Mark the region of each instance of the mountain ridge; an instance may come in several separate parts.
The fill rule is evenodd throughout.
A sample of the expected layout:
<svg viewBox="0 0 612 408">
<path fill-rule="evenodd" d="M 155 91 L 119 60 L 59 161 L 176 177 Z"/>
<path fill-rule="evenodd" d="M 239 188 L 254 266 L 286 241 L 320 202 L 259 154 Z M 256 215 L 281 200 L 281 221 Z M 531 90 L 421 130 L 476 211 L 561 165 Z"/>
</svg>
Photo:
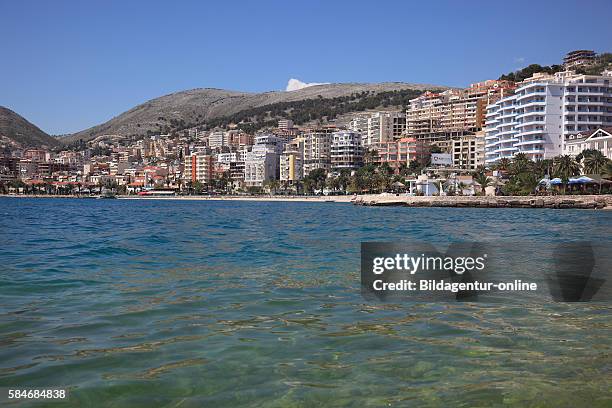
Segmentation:
<svg viewBox="0 0 612 408">
<path fill-rule="evenodd" d="M 0 106 L 0 143 L 21 147 L 46 147 L 48 148 L 58 146 L 61 142 L 49 135 L 20 115 L 7 107 Z"/>
<path fill-rule="evenodd" d="M 177 127 L 204 123 L 209 120 L 236 114 L 242 111 L 285 102 L 292 102 L 322 98 L 336 98 L 364 92 L 375 94 L 392 91 L 403 90 L 424 91 L 428 89 L 450 89 L 446 86 L 397 82 L 384 82 L 382 83 L 339 83 L 315 85 L 292 91 L 245 92 L 215 88 L 198 88 L 170 93 L 144 102 L 122 113 L 103 123 L 62 138 L 61 143 L 74 143 L 80 140 L 89 141 L 103 135 L 118 135 L 122 136 L 145 135 L 168 126 Z"/>
</svg>

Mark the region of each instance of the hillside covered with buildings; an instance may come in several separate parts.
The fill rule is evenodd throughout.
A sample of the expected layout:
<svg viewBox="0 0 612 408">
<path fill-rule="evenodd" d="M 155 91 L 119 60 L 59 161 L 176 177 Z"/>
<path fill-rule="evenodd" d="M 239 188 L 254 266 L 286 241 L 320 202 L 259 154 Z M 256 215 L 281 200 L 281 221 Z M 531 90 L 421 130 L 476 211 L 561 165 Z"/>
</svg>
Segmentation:
<svg viewBox="0 0 612 408">
<path fill-rule="evenodd" d="M 414 194 L 444 193 L 479 194 L 494 184 L 498 193 L 534 193 L 543 181 L 559 179 L 565 188 L 574 176 L 608 177 L 612 152 L 612 72 L 609 55 L 581 49 L 567 54 L 562 64 L 549 67 L 532 66 L 494 80 L 483 80 L 463 89 L 405 84 L 355 85 L 318 85 L 291 92 L 277 92 L 255 95 L 216 90 L 202 90 L 208 99 L 202 106 L 190 92 L 163 97 L 140 106 L 105 124 L 61 140 L 70 144 L 61 148 L 6 148 L 0 160 L 0 176 L 3 192 L 92 193 L 105 187 L 126 194 L 258 193 L 263 191 L 282 194 L 368 192 L 404 189 Z M 189 119 L 170 115 L 179 103 L 183 113 L 192 109 Z"/>
</svg>

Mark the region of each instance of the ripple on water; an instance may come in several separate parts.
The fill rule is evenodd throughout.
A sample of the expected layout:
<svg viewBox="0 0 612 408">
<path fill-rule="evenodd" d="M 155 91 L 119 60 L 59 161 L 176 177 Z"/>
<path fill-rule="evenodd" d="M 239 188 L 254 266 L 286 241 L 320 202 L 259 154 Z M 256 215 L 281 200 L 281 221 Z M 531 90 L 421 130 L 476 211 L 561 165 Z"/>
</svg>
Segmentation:
<svg viewBox="0 0 612 408">
<path fill-rule="evenodd" d="M 570 239 L 610 241 L 611 212 L 472 209 L 370 208 L 339 204 L 158 201 L 0 199 L 2 217 L 0 262 L 0 386 L 71 386 L 70 406 L 90 406 L 105 400 L 115 406 L 334 406 L 359 405 L 438 406 L 527 406 L 537 399 L 549 406 L 610 406 L 612 401 L 609 385 L 611 366 L 610 306 L 546 304 L 533 299 L 520 304 L 420 304 L 368 303 L 359 296 L 359 242 L 421 240 L 444 244 L 458 240 L 511 241 L 534 245 L 533 256 L 543 256 L 537 244 L 560 242 Z"/>
</svg>

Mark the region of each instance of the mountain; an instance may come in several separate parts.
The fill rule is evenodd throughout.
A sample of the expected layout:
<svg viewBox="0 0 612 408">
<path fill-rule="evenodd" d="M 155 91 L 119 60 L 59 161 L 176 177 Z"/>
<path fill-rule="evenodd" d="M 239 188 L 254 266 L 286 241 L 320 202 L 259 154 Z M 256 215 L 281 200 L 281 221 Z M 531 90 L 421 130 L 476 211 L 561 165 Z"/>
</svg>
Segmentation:
<svg viewBox="0 0 612 408">
<path fill-rule="evenodd" d="M 60 144 L 58 140 L 52 137 L 18 114 L 6 107 L 0 106 L 0 143 L 12 145 L 16 147 L 53 147 Z"/>
<path fill-rule="evenodd" d="M 292 91 L 277 91 L 261 93 L 249 93 L 208 88 L 183 91 L 156 98 L 135 107 L 104 123 L 61 139 L 65 143 L 72 143 L 81 140 L 88 141 L 102 135 L 144 135 L 148 132 L 154 132 L 166 127 L 177 128 L 198 125 L 214 119 L 231 116 L 241 112 L 276 104 L 322 98 L 326 99 L 344 97 L 362 93 L 379 94 L 384 92 L 409 90 L 422 91 L 429 89 L 445 89 L 449 87 L 421 84 L 397 83 L 363 84 L 354 83 L 345 84 L 327 84 L 315 85 Z"/>
</svg>

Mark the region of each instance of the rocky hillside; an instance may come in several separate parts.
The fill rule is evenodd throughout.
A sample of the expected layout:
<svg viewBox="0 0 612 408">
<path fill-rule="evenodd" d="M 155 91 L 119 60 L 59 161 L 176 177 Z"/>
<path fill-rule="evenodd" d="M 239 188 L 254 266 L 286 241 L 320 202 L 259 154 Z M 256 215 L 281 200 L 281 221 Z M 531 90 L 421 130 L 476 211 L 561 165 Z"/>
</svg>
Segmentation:
<svg viewBox="0 0 612 408">
<path fill-rule="evenodd" d="M 50 136 L 18 114 L 8 108 L 0 106 L 0 144 L 15 147 L 53 147 L 59 145 L 58 140 Z"/>
<path fill-rule="evenodd" d="M 179 92 L 157 98 L 137 106 L 105 123 L 77 133 L 62 139 L 63 143 L 73 143 L 80 140 L 88 141 L 102 135 L 145 135 L 149 132 L 157 132 L 161 129 L 177 129 L 203 124 L 211 121 L 269 105 L 275 105 L 290 102 L 323 98 L 330 99 L 359 94 L 365 92 L 371 95 L 393 91 L 408 90 L 423 91 L 427 89 L 444 89 L 448 87 L 420 84 L 397 83 L 363 84 L 351 83 L 349 84 L 324 84 L 287 92 L 246 93 L 216 89 L 197 89 Z"/>
</svg>

